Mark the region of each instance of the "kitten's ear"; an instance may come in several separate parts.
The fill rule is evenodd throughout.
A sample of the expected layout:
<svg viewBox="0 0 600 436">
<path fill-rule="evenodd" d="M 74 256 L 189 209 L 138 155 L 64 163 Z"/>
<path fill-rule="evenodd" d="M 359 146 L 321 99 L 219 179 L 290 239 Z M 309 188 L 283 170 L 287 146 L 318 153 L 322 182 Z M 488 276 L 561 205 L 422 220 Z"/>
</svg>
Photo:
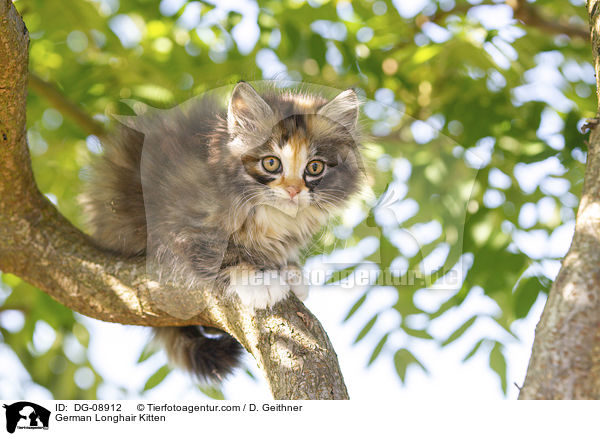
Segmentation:
<svg viewBox="0 0 600 436">
<path fill-rule="evenodd" d="M 329 119 L 342 125 L 351 131 L 355 129 L 358 119 L 360 102 L 356 93 L 353 89 L 348 89 L 337 96 L 318 110 L 316 114 L 329 118 Z"/>
<path fill-rule="evenodd" d="M 229 103 L 227 119 L 229 132 L 233 134 L 237 129 L 254 131 L 259 126 L 263 124 L 274 115 L 270 107 L 254 89 L 252 86 L 245 82 L 239 82 L 234 89 Z"/>
</svg>

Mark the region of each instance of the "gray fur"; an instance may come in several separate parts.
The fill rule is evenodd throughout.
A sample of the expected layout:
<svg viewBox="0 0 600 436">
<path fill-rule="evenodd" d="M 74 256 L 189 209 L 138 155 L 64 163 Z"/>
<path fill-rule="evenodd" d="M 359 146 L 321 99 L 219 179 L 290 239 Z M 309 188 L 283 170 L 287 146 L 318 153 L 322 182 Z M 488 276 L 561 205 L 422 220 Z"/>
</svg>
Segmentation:
<svg viewBox="0 0 600 436">
<path fill-rule="evenodd" d="M 197 99 L 170 110 L 151 112 L 131 120 L 114 134 L 102 139 L 105 154 L 93 163 L 90 181 L 83 196 L 83 206 L 94 238 L 102 246 L 117 253 L 130 256 L 145 254 L 150 265 L 166 280 L 176 280 L 191 286 L 213 284 L 213 292 L 220 292 L 228 285 L 228 269 L 245 264 L 257 270 L 279 269 L 296 260 L 299 251 L 323 225 L 324 219 L 360 188 L 362 176 L 356 122 L 358 115 L 358 100 L 354 91 L 346 91 L 330 102 L 318 95 L 269 89 L 259 95 L 249 84 L 242 82 L 235 87 L 227 108 L 221 107 L 213 97 Z M 255 161 L 270 150 L 281 145 L 291 135 L 298 135 L 310 142 L 311 151 L 325 157 L 330 165 L 326 174 L 318 180 L 306 181 L 306 187 L 311 189 L 309 205 L 298 210 L 296 216 L 287 217 L 277 207 L 279 200 L 265 181 Z M 165 330 L 157 329 L 157 336 L 166 346 L 170 358 L 203 378 L 215 380 L 228 373 L 237 360 L 239 351 L 225 336 L 226 347 L 216 339 L 206 340 L 199 330 L 169 328 Z M 263 222 L 272 220 L 286 224 L 266 233 Z M 215 364 L 214 356 L 221 356 L 223 365 Z M 229 360 L 222 357 L 225 352 L 233 354 Z M 203 359 L 211 364 L 198 363 Z"/>
</svg>

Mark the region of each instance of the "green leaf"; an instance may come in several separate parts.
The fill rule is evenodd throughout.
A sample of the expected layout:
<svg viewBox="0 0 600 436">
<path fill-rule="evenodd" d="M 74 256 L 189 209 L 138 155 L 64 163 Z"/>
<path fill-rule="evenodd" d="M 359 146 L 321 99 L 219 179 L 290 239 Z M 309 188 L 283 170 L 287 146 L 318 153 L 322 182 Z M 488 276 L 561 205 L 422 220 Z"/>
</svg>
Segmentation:
<svg viewBox="0 0 600 436">
<path fill-rule="evenodd" d="M 150 376 L 143 387 L 142 392 L 145 392 L 152 389 L 162 382 L 167 376 L 171 371 L 167 364 L 158 369 L 155 373 Z"/>
<path fill-rule="evenodd" d="M 412 329 L 408 327 L 404 326 L 403 325 L 402 329 L 404 332 L 413 337 L 424 339 L 432 340 L 434 339 L 426 330 L 422 330 Z"/>
<path fill-rule="evenodd" d="M 486 342 L 486 339 L 480 339 L 471 350 L 462 360 L 462 362 L 465 362 L 471 358 L 475 355 L 482 345 L 482 344 Z"/>
<path fill-rule="evenodd" d="M 456 296 L 452 295 L 449 299 L 442 303 L 438 309 L 434 312 L 429 314 L 430 320 L 434 320 L 447 312 L 450 308 L 454 307 L 458 307 L 464 298 L 457 298 L 460 296 Z M 461 292 L 462 294 L 462 289 Z"/>
<path fill-rule="evenodd" d="M 500 377 L 501 385 L 503 391 L 506 396 L 507 390 L 507 366 L 505 357 L 502 350 L 502 346 L 503 345 L 496 341 L 490 353 L 489 360 L 489 364 L 491 369 Z"/>
<path fill-rule="evenodd" d="M 382 270 L 384 270 L 389 267 L 392 262 L 399 254 L 398 249 L 382 234 L 380 238 L 380 244 L 379 248 L 380 258 L 380 263 Z"/>
<path fill-rule="evenodd" d="M 402 382 L 405 382 L 406 372 L 409 365 L 414 364 L 418 365 L 425 373 L 429 373 L 427 369 L 410 351 L 404 348 L 400 348 L 394 355 L 394 362 L 396 371 Z"/>
<path fill-rule="evenodd" d="M 367 295 L 368 289 L 353 305 L 347 314 L 344 318 L 344 322 L 349 320 L 362 305 L 365 301 L 367 297 L 368 293 Z"/>
<path fill-rule="evenodd" d="M 442 342 L 442 346 L 445 346 L 451 343 L 457 339 L 465 333 L 467 329 L 471 327 L 477 319 L 478 315 L 475 315 L 468 320 L 448 337 L 447 339 Z"/>
<path fill-rule="evenodd" d="M 327 50 L 326 45 L 322 37 L 314 33 L 310 35 L 308 42 L 309 53 L 312 58 L 316 61 L 321 69 L 326 62 L 325 57 Z"/>
<path fill-rule="evenodd" d="M 199 390 L 209 397 L 215 400 L 224 400 L 225 398 L 223 393 L 221 390 L 214 386 L 199 386 Z"/>
<path fill-rule="evenodd" d="M 350 276 L 355 270 L 357 266 L 358 265 L 353 265 L 351 266 L 338 271 L 333 272 L 331 276 L 326 282 L 325 284 L 330 284 L 339 282 Z"/>
<path fill-rule="evenodd" d="M 89 333 L 87 329 L 84 325 L 79 323 L 75 323 L 73 327 L 73 333 L 81 345 L 85 348 L 87 348 L 89 344 Z"/>
<path fill-rule="evenodd" d="M 378 316 L 378 314 L 377 314 L 373 316 L 361 330 L 358 334 L 354 341 L 355 345 L 357 343 L 365 337 L 376 323 Z"/>
<path fill-rule="evenodd" d="M 141 352 L 138 358 L 137 363 L 141 363 L 145 361 L 158 352 L 158 348 L 151 342 L 148 342 L 144 347 Z"/>
<path fill-rule="evenodd" d="M 541 291 L 542 293 L 545 289 L 544 285 L 541 283 L 538 277 L 533 276 L 531 277 L 527 277 L 520 280 L 514 293 L 514 305 L 515 317 L 518 319 L 526 317 Z"/>
<path fill-rule="evenodd" d="M 404 382 L 408 365 L 412 362 L 414 358 L 412 354 L 408 350 L 404 349 L 399 349 L 394 355 L 394 362 L 396 371 L 402 382 Z"/>
<path fill-rule="evenodd" d="M 494 319 L 494 320 L 499 327 L 500 327 L 506 332 L 514 338 L 514 339 L 519 340 L 519 338 L 515 333 L 511 331 L 508 325 L 506 325 L 507 321 L 503 319 Z"/>
<path fill-rule="evenodd" d="M 367 366 L 370 366 L 377 358 L 380 354 L 383 349 L 384 346 L 388 339 L 390 333 L 386 333 L 379 341 L 375 347 L 371 355 L 367 364 Z"/>
<path fill-rule="evenodd" d="M 253 380 L 255 381 L 259 380 L 257 378 L 249 368 L 246 368 L 245 371 L 246 375 Z"/>
</svg>

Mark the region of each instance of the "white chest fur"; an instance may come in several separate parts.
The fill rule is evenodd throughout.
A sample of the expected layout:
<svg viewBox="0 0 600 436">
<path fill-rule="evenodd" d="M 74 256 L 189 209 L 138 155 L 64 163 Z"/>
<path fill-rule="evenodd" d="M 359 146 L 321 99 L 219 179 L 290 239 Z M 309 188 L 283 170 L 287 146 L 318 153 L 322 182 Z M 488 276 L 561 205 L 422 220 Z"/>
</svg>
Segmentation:
<svg viewBox="0 0 600 436">
<path fill-rule="evenodd" d="M 291 214 L 272 206 L 264 205 L 256 207 L 236 234 L 238 242 L 254 250 L 264 252 L 279 264 L 285 265 L 288 260 L 295 260 L 301 247 L 307 244 L 313 236 L 326 221 L 327 217 L 325 212 L 315 207 L 309 207 L 301 209 Z"/>
</svg>

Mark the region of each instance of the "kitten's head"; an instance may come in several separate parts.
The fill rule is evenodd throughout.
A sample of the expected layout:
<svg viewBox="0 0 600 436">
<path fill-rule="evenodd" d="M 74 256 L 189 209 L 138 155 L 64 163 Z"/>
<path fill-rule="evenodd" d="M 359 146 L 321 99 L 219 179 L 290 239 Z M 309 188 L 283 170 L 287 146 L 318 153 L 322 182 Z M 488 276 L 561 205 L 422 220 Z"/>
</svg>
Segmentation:
<svg viewBox="0 0 600 436">
<path fill-rule="evenodd" d="M 354 90 L 346 90 L 330 101 L 313 95 L 275 92 L 265 94 L 261 97 L 248 83 L 240 82 L 234 89 L 229 106 L 227 119 L 230 138 L 229 147 L 233 154 L 239 157 L 242 167 L 241 173 L 245 183 L 244 194 L 252 204 L 267 204 L 293 216 L 300 210 L 311 207 L 331 212 L 358 190 L 362 173 L 357 140 L 358 135 L 357 128 L 359 101 Z"/>
</svg>

